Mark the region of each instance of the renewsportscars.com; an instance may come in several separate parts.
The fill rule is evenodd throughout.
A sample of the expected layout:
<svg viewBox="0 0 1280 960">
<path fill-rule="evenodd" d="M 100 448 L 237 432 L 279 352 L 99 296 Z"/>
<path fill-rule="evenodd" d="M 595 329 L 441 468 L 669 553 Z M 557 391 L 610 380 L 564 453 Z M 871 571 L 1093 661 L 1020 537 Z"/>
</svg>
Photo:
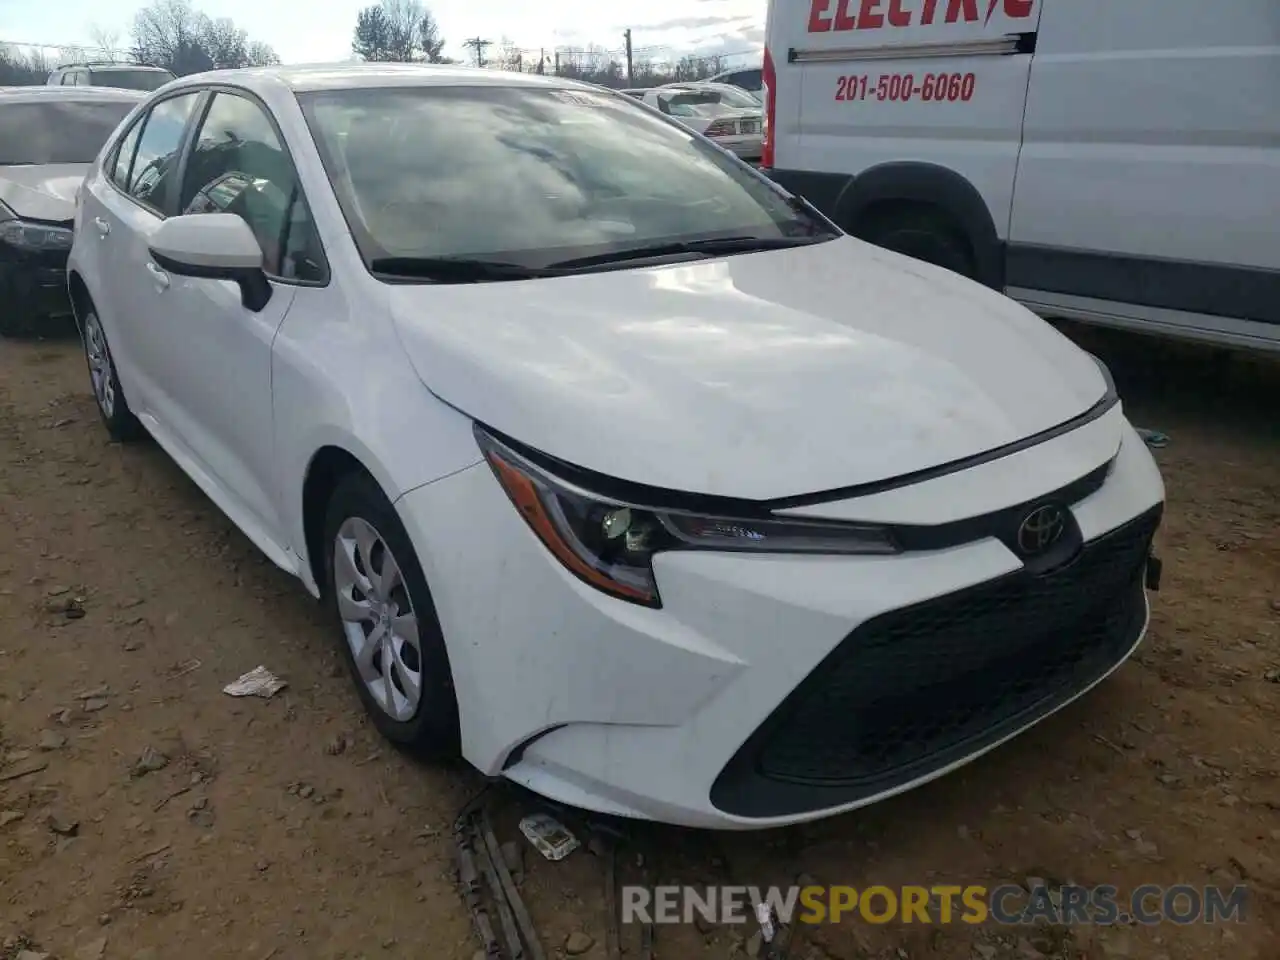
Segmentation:
<svg viewBox="0 0 1280 960">
<path fill-rule="evenodd" d="M 858 920 L 868 923 L 979 924 L 990 922 L 1007 925 L 1046 923 L 1057 925 L 1175 924 L 1243 922 L 1248 900 L 1248 888 L 1242 885 L 1231 887 L 1147 884 L 1136 887 L 1126 896 L 1114 885 L 1033 884 L 1030 890 L 1018 883 L 995 886 L 934 884 L 929 886 L 793 886 L 788 888 L 745 886 L 694 887 L 682 886 L 624 886 L 621 899 L 621 921 L 661 924 L 693 923 L 697 917 L 713 923 L 743 923 L 756 918 L 764 905 L 779 922 L 814 924 Z"/>
</svg>

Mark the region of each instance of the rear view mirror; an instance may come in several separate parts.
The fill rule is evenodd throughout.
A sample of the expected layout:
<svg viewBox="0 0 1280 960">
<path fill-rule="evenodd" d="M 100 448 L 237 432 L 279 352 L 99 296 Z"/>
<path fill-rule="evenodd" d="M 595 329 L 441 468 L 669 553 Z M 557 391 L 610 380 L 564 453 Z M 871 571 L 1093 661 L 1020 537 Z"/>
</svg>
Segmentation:
<svg viewBox="0 0 1280 960">
<path fill-rule="evenodd" d="M 151 237 L 150 252 L 157 266 L 172 274 L 197 278 L 229 280 L 239 284 L 244 307 L 255 312 L 262 310 L 271 299 L 272 289 L 263 270 L 263 256 L 257 240 L 249 226 L 238 215 L 223 213 L 176 216 L 165 220 Z"/>
</svg>

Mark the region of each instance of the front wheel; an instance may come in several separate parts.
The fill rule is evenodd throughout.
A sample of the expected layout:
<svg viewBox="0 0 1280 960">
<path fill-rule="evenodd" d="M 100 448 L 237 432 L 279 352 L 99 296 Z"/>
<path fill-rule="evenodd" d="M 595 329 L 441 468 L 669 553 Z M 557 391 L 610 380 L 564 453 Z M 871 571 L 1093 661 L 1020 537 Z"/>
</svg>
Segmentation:
<svg viewBox="0 0 1280 960">
<path fill-rule="evenodd" d="M 84 347 L 93 393 L 97 407 L 111 439 L 121 442 L 136 440 L 144 434 L 143 427 L 131 410 L 124 395 L 105 333 L 95 311 L 91 309 L 86 311 L 81 320 Z"/>
<path fill-rule="evenodd" d="M 343 652 L 363 704 L 380 733 L 393 743 L 433 759 L 455 758 L 459 750 L 458 710 L 447 651 L 426 579 L 409 538 L 392 504 L 371 477 L 359 472 L 341 480 L 330 501 L 325 524 L 327 600 L 341 629 Z"/>
</svg>

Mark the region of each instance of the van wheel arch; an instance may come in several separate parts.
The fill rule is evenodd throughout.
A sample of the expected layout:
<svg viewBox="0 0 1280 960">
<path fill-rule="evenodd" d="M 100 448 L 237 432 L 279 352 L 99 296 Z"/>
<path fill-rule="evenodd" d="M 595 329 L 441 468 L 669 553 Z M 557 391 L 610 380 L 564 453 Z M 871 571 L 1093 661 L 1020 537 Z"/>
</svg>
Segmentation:
<svg viewBox="0 0 1280 960">
<path fill-rule="evenodd" d="M 990 210 L 978 190 L 963 176 L 945 167 L 925 162 L 905 161 L 883 164 L 869 169 L 851 180 L 840 193 L 833 210 L 833 219 L 844 229 L 864 239 L 869 231 L 883 229 L 886 222 L 896 217 L 919 220 L 923 214 L 933 219 L 941 229 L 962 240 L 967 246 L 972 261 L 973 279 L 997 290 L 1004 289 L 1004 269 L 1002 247 Z"/>
</svg>

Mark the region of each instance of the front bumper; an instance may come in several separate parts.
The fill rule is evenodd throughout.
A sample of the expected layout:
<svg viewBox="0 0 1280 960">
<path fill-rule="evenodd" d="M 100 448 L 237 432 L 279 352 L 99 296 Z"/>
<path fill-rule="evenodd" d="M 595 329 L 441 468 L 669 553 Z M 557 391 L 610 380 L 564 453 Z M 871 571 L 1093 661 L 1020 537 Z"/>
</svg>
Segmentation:
<svg viewBox="0 0 1280 960">
<path fill-rule="evenodd" d="M 1148 619 L 1142 575 L 1164 488 L 1147 448 L 1117 412 L 1103 421 L 985 467 L 981 484 L 967 473 L 938 478 L 870 500 L 830 505 L 831 516 L 850 511 L 939 519 L 1004 491 L 1016 505 L 1026 489 L 1057 490 L 1085 447 L 1111 446 L 1094 462 L 1112 461 L 1104 483 L 1070 506 L 1085 547 L 1072 564 L 1040 577 L 1029 574 L 1012 552 L 994 537 L 891 557 L 794 556 L 677 552 L 658 555 L 654 568 L 665 606 L 655 611 L 608 598 L 567 574 L 532 535 L 483 464 L 409 493 L 396 504 L 419 549 L 448 643 L 461 714 L 464 756 L 485 773 L 502 775 L 561 802 L 609 813 L 704 827 L 748 829 L 795 823 L 856 808 L 923 783 L 986 752 L 1084 693 L 1122 663 L 1141 640 Z"/>
<path fill-rule="evenodd" d="M 67 261 L 69 251 L 20 251 L 0 243 L 0 310 L 4 311 L 5 326 L 12 328 L 33 329 L 41 320 L 72 315 L 72 310 L 67 288 Z"/>
</svg>

